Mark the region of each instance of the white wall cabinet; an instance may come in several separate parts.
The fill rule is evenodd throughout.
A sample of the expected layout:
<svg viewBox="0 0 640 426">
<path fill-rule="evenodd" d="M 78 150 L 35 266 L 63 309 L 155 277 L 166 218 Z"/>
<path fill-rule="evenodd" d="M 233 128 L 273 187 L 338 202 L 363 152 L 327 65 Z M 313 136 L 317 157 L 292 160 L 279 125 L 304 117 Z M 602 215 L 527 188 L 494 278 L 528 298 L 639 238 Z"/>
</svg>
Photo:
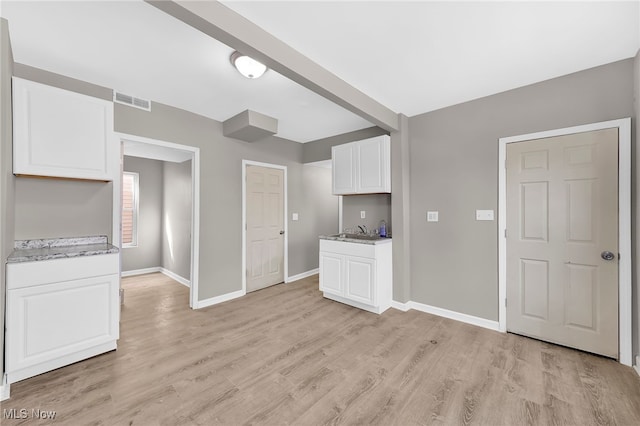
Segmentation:
<svg viewBox="0 0 640 426">
<path fill-rule="evenodd" d="M 349 143 L 332 147 L 332 172 L 333 194 L 351 194 L 356 193 L 357 189 L 356 182 L 356 143 Z"/>
<path fill-rule="evenodd" d="M 338 195 L 376 193 L 391 193 L 390 164 L 390 139 L 388 135 L 382 135 L 372 138 L 332 147 L 333 194 Z"/>
<path fill-rule="evenodd" d="M 6 372 L 9 384 L 115 349 L 119 333 L 119 289 L 118 254 L 94 256 L 7 264 L 6 353 Z"/>
<path fill-rule="evenodd" d="M 364 244 L 327 240 L 320 240 L 320 289 L 325 297 L 339 302 L 344 303 L 375 313 L 382 313 L 391 306 L 392 294 L 392 245 L 391 240 L 378 244 Z"/>
<path fill-rule="evenodd" d="M 113 132 L 113 103 L 108 101 L 14 77 L 13 82 L 13 119 L 14 123 L 13 162 L 13 173 L 17 175 L 29 175 L 112 181 L 118 172 L 119 162 L 119 143 Z"/>
</svg>

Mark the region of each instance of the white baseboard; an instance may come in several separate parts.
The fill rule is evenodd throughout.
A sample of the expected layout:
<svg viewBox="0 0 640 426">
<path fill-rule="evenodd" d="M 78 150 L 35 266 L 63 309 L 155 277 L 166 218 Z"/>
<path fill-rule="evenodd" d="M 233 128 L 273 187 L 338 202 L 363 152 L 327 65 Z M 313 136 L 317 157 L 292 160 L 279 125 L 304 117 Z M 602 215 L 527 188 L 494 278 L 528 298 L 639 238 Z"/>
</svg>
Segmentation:
<svg viewBox="0 0 640 426">
<path fill-rule="evenodd" d="M 121 277 L 127 277 L 141 275 L 145 274 L 156 273 L 161 271 L 161 267 L 150 267 L 152 268 L 136 269 L 138 270 L 122 271 L 121 273 Z"/>
<path fill-rule="evenodd" d="M 636 356 L 636 362 L 634 368 L 638 374 L 639 376 L 640 374 L 640 355 Z"/>
<path fill-rule="evenodd" d="M 162 267 L 160 267 L 158 271 L 179 283 L 188 287 L 190 287 L 191 283 L 190 280 L 178 275 L 173 272 Z"/>
<path fill-rule="evenodd" d="M 406 312 L 411 309 L 411 302 L 398 302 L 392 299 L 391 303 L 391 307 L 395 309 L 399 310 L 403 312 Z"/>
<path fill-rule="evenodd" d="M 155 273 L 159 272 L 188 287 L 190 287 L 190 280 L 180 276 L 162 267 L 152 267 L 148 268 L 126 271 L 121 271 L 121 277 L 127 277 Z"/>
<path fill-rule="evenodd" d="M 499 331 L 499 325 L 498 321 L 494 321 L 457 312 L 417 302 L 411 301 L 404 303 L 396 302 L 392 302 L 392 307 L 405 311 L 410 309 L 414 309 L 423 312 L 447 318 L 496 331 Z"/>
<path fill-rule="evenodd" d="M 0 401 L 8 400 L 10 397 L 10 385 L 7 381 L 7 375 L 3 373 L 2 382 L 0 385 Z"/>
<path fill-rule="evenodd" d="M 317 269 L 310 270 L 293 276 L 288 277 L 284 282 L 288 283 L 302 279 L 306 278 L 308 277 L 319 273 L 319 268 L 315 268 Z"/>
<path fill-rule="evenodd" d="M 197 301 L 193 309 L 197 309 L 204 308 L 210 306 L 228 301 L 234 299 L 244 296 L 246 292 L 242 290 L 237 291 L 233 292 L 214 297 L 208 299 Z"/>
</svg>

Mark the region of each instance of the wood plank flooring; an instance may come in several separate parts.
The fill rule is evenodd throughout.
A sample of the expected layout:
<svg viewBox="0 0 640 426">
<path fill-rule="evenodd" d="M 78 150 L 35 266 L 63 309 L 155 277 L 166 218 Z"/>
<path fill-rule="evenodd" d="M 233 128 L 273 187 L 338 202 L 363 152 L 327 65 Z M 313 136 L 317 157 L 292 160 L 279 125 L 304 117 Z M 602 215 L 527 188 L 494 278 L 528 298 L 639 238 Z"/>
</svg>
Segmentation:
<svg viewBox="0 0 640 426">
<path fill-rule="evenodd" d="M 634 371 L 612 360 L 510 334 L 503 334 L 415 311 L 403 312 L 391 309 L 380 316 L 324 299 L 318 289 L 318 276 L 257 291 L 239 299 L 196 311 L 188 309 L 188 289 L 160 274 L 122 279 L 125 295 L 118 350 L 11 385 L 11 399 L 1 404 L 2 410 L 28 409 L 30 418 L 20 420 L 2 418 L 2 424 L 181 425 L 281 425 L 419 425 L 640 425 L 640 378 Z M 30 416 L 32 408 L 57 412 L 54 421 L 37 421 Z"/>
</svg>

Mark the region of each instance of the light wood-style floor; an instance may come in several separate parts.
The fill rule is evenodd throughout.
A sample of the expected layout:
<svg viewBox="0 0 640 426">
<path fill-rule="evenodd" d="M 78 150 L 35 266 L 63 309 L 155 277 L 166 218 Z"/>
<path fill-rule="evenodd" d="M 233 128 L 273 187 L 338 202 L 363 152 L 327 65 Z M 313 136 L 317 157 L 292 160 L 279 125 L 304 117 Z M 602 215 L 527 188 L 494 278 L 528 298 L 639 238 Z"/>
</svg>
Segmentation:
<svg viewBox="0 0 640 426">
<path fill-rule="evenodd" d="M 478 425 L 590 425 L 601 424 L 640 425 L 640 377 L 631 369 L 608 359 L 514 335 L 503 334 L 414 311 L 403 313 L 392 308 L 380 316 L 324 299 L 318 289 L 317 276 L 293 283 L 271 287 L 223 304 L 196 311 L 188 309 L 188 289 L 159 274 L 124 279 L 125 296 L 119 350 L 11 385 L 11 399 L 2 403 L 2 408 L 56 410 L 55 424 L 176 425 L 201 424 L 310 425 L 341 424 L 411 425 L 415 424 Z M 21 420 L 1 420 L 3 425 L 21 424 Z"/>
</svg>

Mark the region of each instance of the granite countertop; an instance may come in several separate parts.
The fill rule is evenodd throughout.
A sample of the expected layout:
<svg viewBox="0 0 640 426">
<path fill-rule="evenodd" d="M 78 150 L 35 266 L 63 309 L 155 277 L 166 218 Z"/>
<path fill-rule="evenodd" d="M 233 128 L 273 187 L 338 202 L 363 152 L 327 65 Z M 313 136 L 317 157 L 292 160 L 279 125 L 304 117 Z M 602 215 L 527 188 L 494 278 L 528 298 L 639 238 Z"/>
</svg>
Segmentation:
<svg viewBox="0 0 640 426">
<path fill-rule="evenodd" d="M 319 239 L 338 241 L 354 243 L 374 245 L 377 244 L 389 243 L 392 241 L 392 237 L 367 236 L 356 234 L 341 234 L 337 234 L 325 236 L 320 234 Z"/>
<path fill-rule="evenodd" d="M 62 238 L 47 239 L 21 240 L 15 241 L 14 250 L 7 260 L 7 263 L 16 263 L 49 260 L 55 259 L 118 253 L 119 249 L 113 245 L 109 244 L 106 236 L 92 236 L 88 237 Z"/>
</svg>

